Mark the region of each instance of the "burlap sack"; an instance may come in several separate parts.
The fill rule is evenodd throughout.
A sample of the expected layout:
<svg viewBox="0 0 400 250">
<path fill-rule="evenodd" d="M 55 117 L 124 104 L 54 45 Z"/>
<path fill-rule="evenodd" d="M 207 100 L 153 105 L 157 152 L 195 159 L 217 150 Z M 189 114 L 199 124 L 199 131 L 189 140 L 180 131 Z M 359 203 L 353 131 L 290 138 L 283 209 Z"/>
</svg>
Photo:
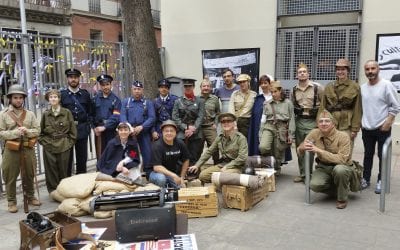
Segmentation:
<svg viewBox="0 0 400 250">
<path fill-rule="evenodd" d="M 106 192 L 110 192 L 117 193 L 121 191 L 122 190 L 129 190 L 129 192 L 135 191 L 136 185 L 129 185 L 122 183 L 110 181 L 96 181 L 95 183 L 95 187 L 93 193 L 95 195 L 105 194 Z"/>
<path fill-rule="evenodd" d="M 87 212 L 88 213 L 90 213 L 90 201 L 96 197 L 94 196 L 90 196 L 85 199 L 80 200 L 80 202 L 78 206 L 79 206 L 79 208 Z"/>
<path fill-rule="evenodd" d="M 57 187 L 57 191 L 58 191 L 60 195 L 64 196 L 66 198 L 79 198 L 83 199 L 91 195 L 92 192 L 95 186 L 95 179 L 97 175 L 97 173 L 84 173 L 86 174 L 82 174 L 76 175 L 63 179 Z"/>
<path fill-rule="evenodd" d="M 57 211 L 73 216 L 82 216 L 87 214 L 89 213 L 80 208 L 80 206 L 81 200 L 77 198 L 69 198 L 67 199 L 66 199 L 58 206 Z"/>
<path fill-rule="evenodd" d="M 104 219 L 109 218 L 114 216 L 115 212 L 115 210 L 110 210 L 112 211 L 95 211 L 93 215 L 95 218 L 100 219 Z"/>
<path fill-rule="evenodd" d="M 49 195 L 52 200 L 53 198 L 53 200 L 61 203 L 62 201 L 66 199 L 65 197 L 60 194 L 57 190 L 53 190 Z"/>
<path fill-rule="evenodd" d="M 160 189 L 160 187 L 152 183 L 150 183 L 146 184 L 144 187 L 140 187 L 140 186 L 135 189 L 134 191 L 143 191 L 158 190 Z"/>
</svg>

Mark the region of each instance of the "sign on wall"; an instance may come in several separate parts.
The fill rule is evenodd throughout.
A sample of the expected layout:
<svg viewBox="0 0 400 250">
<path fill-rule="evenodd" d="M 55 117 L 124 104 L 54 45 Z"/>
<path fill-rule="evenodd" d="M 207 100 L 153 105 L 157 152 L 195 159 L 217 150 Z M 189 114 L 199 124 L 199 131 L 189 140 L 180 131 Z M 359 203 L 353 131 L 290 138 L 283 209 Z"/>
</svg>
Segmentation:
<svg viewBox="0 0 400 250">
<path fill-rule="evenodd" d="M 376 60 L 378 61 L 380 69 L 380 76 L 385 79 L 389 80 L 395 85 L 398 90 L 400 90 L 400 32 L 395 34 L 377 34 L 376 49 Z"/>
<path fill-rule="evenodd" d="M 222 71 L 227 68 L 231 69 L 234 72 L 235 78 L 240 74 L 244 73 L 250 75 L 252 79 L 251 82 L 251 89 L 258 92 L 259 63 L 260 48 L 249 48 L 245 49 L 232 49 L 210 50 L 202 50 L 203 77 L 208 77 L 211 82 L 212 82 L 213 88 L 218 88 L 224 85 L 223 84 Z"/>
</svg>

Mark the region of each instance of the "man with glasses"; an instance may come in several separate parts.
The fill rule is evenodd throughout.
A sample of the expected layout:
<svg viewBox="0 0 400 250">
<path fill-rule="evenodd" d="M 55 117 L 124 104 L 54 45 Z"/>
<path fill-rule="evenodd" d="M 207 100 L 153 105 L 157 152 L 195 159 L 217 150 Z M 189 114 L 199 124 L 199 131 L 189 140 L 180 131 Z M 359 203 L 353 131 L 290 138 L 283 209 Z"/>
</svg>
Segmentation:
<svg viewBox="0 0 400 250">
<path fill-rule="evenodd" d="M 221 124 L 222 132 L 215 140 L 211 146 L 205 151 L 197 162 L 189 168 L 188 172 L 193 173 L 197 173 L 199 170 L 215 152 L 219 152 L 221 156 L 218 164 L 201 170 L 199 178 L 202 183 L 210 183 L 212 174 L 214 172 L 241 173 L 246 161 L 248 152 L 248 147 L 246 138 L 240 133 L 235 130 L 235 126 L 236 116 L 231 113 L 223 113 L 219 115 L 218 120 Z"/>
<path fill-rule="evenodd" d="M 192 79 L 182 79 L 183 82 L 184 92 L 183 96 L 179 98 L 175 101 L 174 106 L 172 113 L 172 119 L 176 124 L 178 129 L 178 133 L 177 138 L 178 138 L 184 141 L 190 153 L 190 164 L 194 164 L 199 158 L 203 149 L 202 140 L 202 134 L 201 125 L 203 121 L 205 105 L 202 99 L 194 95 L 194 86 L 196 80 Z"/>
<path fill-rule="evenodd" d="M 351 182 L 355 180 L 354 178 L 355 174 L 355 168 L 351 160 L 351 142 L 350 138 L 346 132 L 337 130 L 335 126 L 334 116 L 326 110 L 322 110 L 317 119 L 317 124 L 318 128 L 312 130 L 306 137 L 303 143 L 298 148 L 298 154 L 302 155 L 307 151 L 314 153 L 316 157 L 317 164 L 311 178 L 310 187 L 314 192 L 321 192 L 337 196 L 336 208 L 341 209 L 346 208 Z"/>
<path fill-rule="evenodd" d="M 222 104 L 222 112 L 228 112 L 228 104 L 231 96 L 234 91 L 240 89 L 239 85 L 235 84 L 234 81 L 234 74 L 232 70 L 230 69 L 224 69 L 222 75 L 224 81 L 224 85 L 216 89 L 214 94 L 221 100 Z"/>
<path fill-rule="evenodd" d="M 152 160 L 153 171 L 150 174 L 149 181 L 161 187 L 170 187 L 175 188 L 184 187 L 184 180 L 189 164 L 189 153 L 187 148 L 183 141 L 176 138 L 177 132 L 177 125 L 171 120 L 166 120 L 161 124 L 162 138 L 153 143 L 152 148 L 153 155 Z"/>
</svg>

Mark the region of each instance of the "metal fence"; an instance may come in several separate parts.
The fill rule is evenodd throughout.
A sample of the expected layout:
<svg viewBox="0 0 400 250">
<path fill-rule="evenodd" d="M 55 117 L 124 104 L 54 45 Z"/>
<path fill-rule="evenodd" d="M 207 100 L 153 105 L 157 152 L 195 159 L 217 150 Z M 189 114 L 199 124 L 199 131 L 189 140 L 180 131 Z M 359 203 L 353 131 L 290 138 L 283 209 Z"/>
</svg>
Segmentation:
<svg viewBox="0 0 400 250">
<path fill-rule="evenodd" d="M 69 0 L 24 0 L 25 3 L 36 5 L 46 6 L 54 8 L 58 8 L 67 9 L 71 7 L 71 1 Z"/>
<path fill-rule="evenodd" d="M 127 72 L 128 62 L 125 43 L 117 43 L 87 40 L 78 40 L 67 37 L 47 36 L 36 34 L 23 35 L 13 32 L 0 32 L 0 92 L 2 104 L 6 106 L 8 101 L 5 95 L 8 91 L 9 85 L 18 83 L 24 85 L 33 105 L 28 107 L 30 110 L 34 111 L 40 120 L 42 111 L 47 108 L 47 103 L 44 98 L 45 92 L 50 88 L 65 88 L 67 83 L 64 73 L 65 69 L 73 67 L 78 69 L 82 72 L 81 83 L 81 87 L 86 89 L 93 95 L 97 90 L 96 77 L 103 73 L 109 74 L 114 78 L 113 85 L 113 92 L 122 98 L 127 97 L 129 89 L 126 84 L 129 77 Z M 41 154 L 41 146 L 37 146 L 36 150 L 38 158 L 38 175 L 43 174 L 44 171 Z M 32 75 L 28 76 L 32 81 L 31 87 L 27 88 L 27 82 L 25 79 L 25 68 L 29 66 L 32 70 Z M 28 55 L 29 59 L 29 65 L 24 65 L 23 55 Z M 89 161 L 95 158 L 95 152 L 90 152 L 89 157 Z M 25 47 L 29 48 L 27 52 L 22 50 Z M 2 185 L 0 185 L 0 191 L 2 191 Z M 28 45 L 23 47 L 24 43 Z"/>
<path fill-rule="evenodd" d="M 318 26 L 295 28 L 282 28 L 277 30 L 276 66 L 275 75 L 277 79 L 288 82 L 296 80 L 296 68 L 300 63 L 304 63 L 308 65 L 310 70 L 310 78 L 322 83 L 326 83 L 336 78 L 334 66 L 338 58 L 347 58 L 351 61 L 351 66 L 350 78 L 354 80 L 358 79 L 357 71 L 359 63 L 358 53 L 359 51 L 360 25 L 338 25 L 336 26 Z"/>
<path fill-rule="evenodd" d="M 361 11 L 362 7 L 362 0 L 277 0 L 278 8 L 278 16 L 293 15 L 316 14 L 337 12 L 352 11 Z"/>
</svg>

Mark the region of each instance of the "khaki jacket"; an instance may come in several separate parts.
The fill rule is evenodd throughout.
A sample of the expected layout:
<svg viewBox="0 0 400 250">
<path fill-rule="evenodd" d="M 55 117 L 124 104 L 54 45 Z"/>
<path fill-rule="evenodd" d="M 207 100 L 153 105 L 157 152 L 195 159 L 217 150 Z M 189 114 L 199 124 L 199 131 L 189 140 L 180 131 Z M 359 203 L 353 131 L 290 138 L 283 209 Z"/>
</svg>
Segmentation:
<svg viewBox="0 0 400 250">
<path fill-rule="evenodd" d="M 6 113 L 9 111 L 13 112 L 18 119 L 21 116 L 22 112 L 20 111 L 15 112 L 15 109 L 11 105 L 7 108 L 6 108 L 0 112 L 0 139 L 5 140 L 14 140 L 20 138 L 20 134 L 18 130 L 18 126 L 14 120 Z M 26 110 L 26 114 L 25 118 L 23 122 L 23 126 L 27 128 L 26 136 L 23 138 L 25 142 L 30 138 L 38 137 L 40 132 L 40 128 L 39 123 L 35 115 L 32 111 Z"/>
</svg>

